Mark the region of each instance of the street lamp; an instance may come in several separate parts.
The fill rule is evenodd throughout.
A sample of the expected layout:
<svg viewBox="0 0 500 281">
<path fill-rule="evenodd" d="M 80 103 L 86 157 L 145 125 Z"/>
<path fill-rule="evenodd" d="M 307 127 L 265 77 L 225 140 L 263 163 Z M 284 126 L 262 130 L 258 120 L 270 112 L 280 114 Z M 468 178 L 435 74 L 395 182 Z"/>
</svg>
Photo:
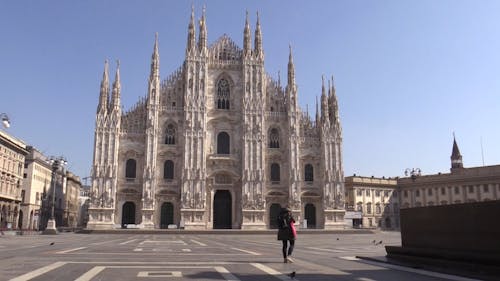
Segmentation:
<svg viewBox="0 0 500 281">
<path fill-rule="evenodd" d="M 67 163 L 67 162 L 64 157 L 60 156 L 58 157 L 51 157 L 48 161 L 50 164 L 52 168 L 52 201 L 51 216 L 47 223 L 47 226 L 43 233 L 44 234 L 57 234 L 56 224 L 55 219 L 55 197 L 57 170 L 58 172 L 59 168 L 63 168 Z"/>
<path fill-rule="evenodd" d="M 405 176 L 410 176 L 413 181 L 415 181 L 418 176 L 421 176 L 421 169 L 419 168 L 411 168 L 413 169 L 407 168 L 405 171 Z"/>
<path fill-rule="evenodd" d="M 10 122 L 9 118 L 6 113 L 2 113 L 1 112 L 0 117 L 2 121 L 2 125 L 6 128 L 9 128 L 10 126 Z"/>
</svg>

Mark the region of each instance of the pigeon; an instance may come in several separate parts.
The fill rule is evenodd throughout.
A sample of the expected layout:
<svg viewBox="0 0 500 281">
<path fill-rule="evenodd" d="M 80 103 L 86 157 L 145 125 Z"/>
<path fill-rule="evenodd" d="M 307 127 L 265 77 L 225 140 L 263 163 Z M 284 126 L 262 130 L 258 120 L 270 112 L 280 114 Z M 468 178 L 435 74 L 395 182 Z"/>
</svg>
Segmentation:
<svg viewBox="0 0 500 281">
<path fill-rule="evenodd" d="M 295 278 L 296 274 L 296 272 L 294 271 L 291 273 L 287 275 L 292 279 Z"/>
<path fill-rule="evenodd" d="M 54 245 L 54 242 L 51 242 L 50 245 Z"/>
<path fill-rule="evenodd" d="M 336 238 L 337 242 L 339 239 L 340 238 Z"/>
<path fill-rule="evenodd" d="M 372 243 L 375 244 L 376 242 L 376 240 L 373 240 Z"/>
<path fill-rule="evenodd" d="M 382 240 L 378 242 L 378 245 L 382 244 L 384 242 Z"/>
</svg>

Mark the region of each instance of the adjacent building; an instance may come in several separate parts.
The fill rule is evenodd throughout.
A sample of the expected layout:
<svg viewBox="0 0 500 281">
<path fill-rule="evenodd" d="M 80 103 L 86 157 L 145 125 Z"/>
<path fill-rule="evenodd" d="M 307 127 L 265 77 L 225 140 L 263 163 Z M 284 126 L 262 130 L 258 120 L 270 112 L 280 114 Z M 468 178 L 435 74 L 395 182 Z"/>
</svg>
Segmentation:
<svg viewBox="0 0 500 281">
<path fill-rule="evenodd" d="M 243 49 L 225 34 L 208 46 L 205 11 L 200 18 L 197 40 L 193 10 L 188 27 L 184 64 L 163 80 L 160 76 L 160 56 L 157 36 L 154 45 L 146 95 L 127 111 L 122 112 L 120 71 L 118 64 L 113 84 L 110 88 L 107 61 L 102 79 L 96 117 L 93 167 L 92 172 L 92 197 L 89 209 L 89 228 L 139 227 L 144 228 L 164 228 L 176 226 L 192 229 L 230 228 L 239 229 L 263 229 L 276 227 L 276 216 L 282 207 L 289 206 L 300 221 L 307 220 L 308 227 L 326 229 L 344 227 L 344 183 L 342 161 L 342 134 L 337 99 L 333 80 L 321 83 L 320 103 L 316 105 L 316 117 L 312 118 L 298 107 L 299 94 L 295 79 L 295 67 L 290 46 L 286 85 L 266 72 L 261 26 L 258 16 L 253 36 L 251 31 L 248 16 L 243 27 Z"/>
<path fill-rule="evenodd" d="M 462 158 L 456 141 L 454 138 L 451 160 L 451 166 L 450 173 L 442 173 L 431 175 L 416 175 L 398 180 L 398 184 L 400 191 L 401 208 L 408 208 L 439 205 L 457 204 L 475 202 L 482 202 L 492 200 L 500 200 L 500 165 L 486 166 L 468 168 L 464 168 Z"/>
<path fill-rule="evenodd" d="M 63 219 L 62 226 L 70 228 L 76 228 L 78 224 L 80 206 L 79 199 L 81 187 L 82 185 L 79 177 L 68 171 L 66 171 L 66 184 L 64 188 L 64 194 Z"/>
<path fill-rule="evenodd" d="M 353 176 L 345 177 L 346 201 L 346 223 L 355 228 L 378 228 L 386 230 L 395 230 L 399 229 L 399 210 L 400 206 L 399 201 L 398 182 L 396 178 L 388 178 L 364 177 L 355 175 Z"/>
<path fill-rule="evenodd" d="M 23 178 L 25 157 L 28 153 L 24 142 L 0 130 L 0 215 L 0 229 L 18 229 L 23 223 L 23 218 L 24 216 L 20 205 L 23 200 L 22 186 Z"/>
<path fill-rule="evenodd" d="M 42 204 L 46 194 L 50 191 L 52 174 L 51 167 L 47 161 L 45 156 L 35 148 L 31 146 L 27 147 L 28 154 L 25 159 L 22 189 L 23 199 L 22 197 L 21 208 L 23 216 L 22 221 L 21 228 L 27 230 L 38 230 L 42 221 L 41 219 L 42 211 Z"/>
</svg>

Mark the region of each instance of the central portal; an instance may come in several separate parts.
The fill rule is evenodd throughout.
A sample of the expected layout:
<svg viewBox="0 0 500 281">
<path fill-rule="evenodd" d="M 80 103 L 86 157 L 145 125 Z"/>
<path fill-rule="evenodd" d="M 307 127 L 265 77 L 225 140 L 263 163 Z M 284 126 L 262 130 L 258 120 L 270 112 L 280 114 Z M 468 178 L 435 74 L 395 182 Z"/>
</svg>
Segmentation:
<svg viewBox="0 0 500 281">
<path fill-rule="evenodd" d="M 231 193 L 227 190 L 217 190 L 214 197 L 213 208 L 213 229 L 232 229 L 232 204 Z"/>
</svg>

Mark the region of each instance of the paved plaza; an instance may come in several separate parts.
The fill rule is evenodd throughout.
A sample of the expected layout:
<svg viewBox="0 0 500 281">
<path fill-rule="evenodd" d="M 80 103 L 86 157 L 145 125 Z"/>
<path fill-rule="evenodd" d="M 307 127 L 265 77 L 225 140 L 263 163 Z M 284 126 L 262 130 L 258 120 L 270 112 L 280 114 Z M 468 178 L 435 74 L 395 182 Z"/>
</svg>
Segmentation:
<svg viewBox="0 0 500 281">
<path fill-rule="evenodd" d="M 211 280 L 252 281 L 293 280 L 288 274 L 295 272 L 294 280 L 309 281 L 334 280 L 357 280 L 361 281 L 382 280 L 386 281 L 417 280 L 471 280 L 466 278 L 363 260 L 355 256 L 378 257 L 385 256 L 384 245 L 400 245 L 400 234 L 396 232 L 377 232 L 369 234 L 299 234 L 293 255 L 294 263 L 284 264 L 281 255 L 281 241 L 277 241 L 275 234 L 194 234 L 165 233 L 155 234 L 132 233 L 128 234 L 85 234 L 63 233 L 58 235 L 0 236 L 0 280 L 24 281 L 29 280 L 75 280 L 79 281 L 116 280 L 124 281 L 133 280 L 176 280 Z"/>
</svg>

